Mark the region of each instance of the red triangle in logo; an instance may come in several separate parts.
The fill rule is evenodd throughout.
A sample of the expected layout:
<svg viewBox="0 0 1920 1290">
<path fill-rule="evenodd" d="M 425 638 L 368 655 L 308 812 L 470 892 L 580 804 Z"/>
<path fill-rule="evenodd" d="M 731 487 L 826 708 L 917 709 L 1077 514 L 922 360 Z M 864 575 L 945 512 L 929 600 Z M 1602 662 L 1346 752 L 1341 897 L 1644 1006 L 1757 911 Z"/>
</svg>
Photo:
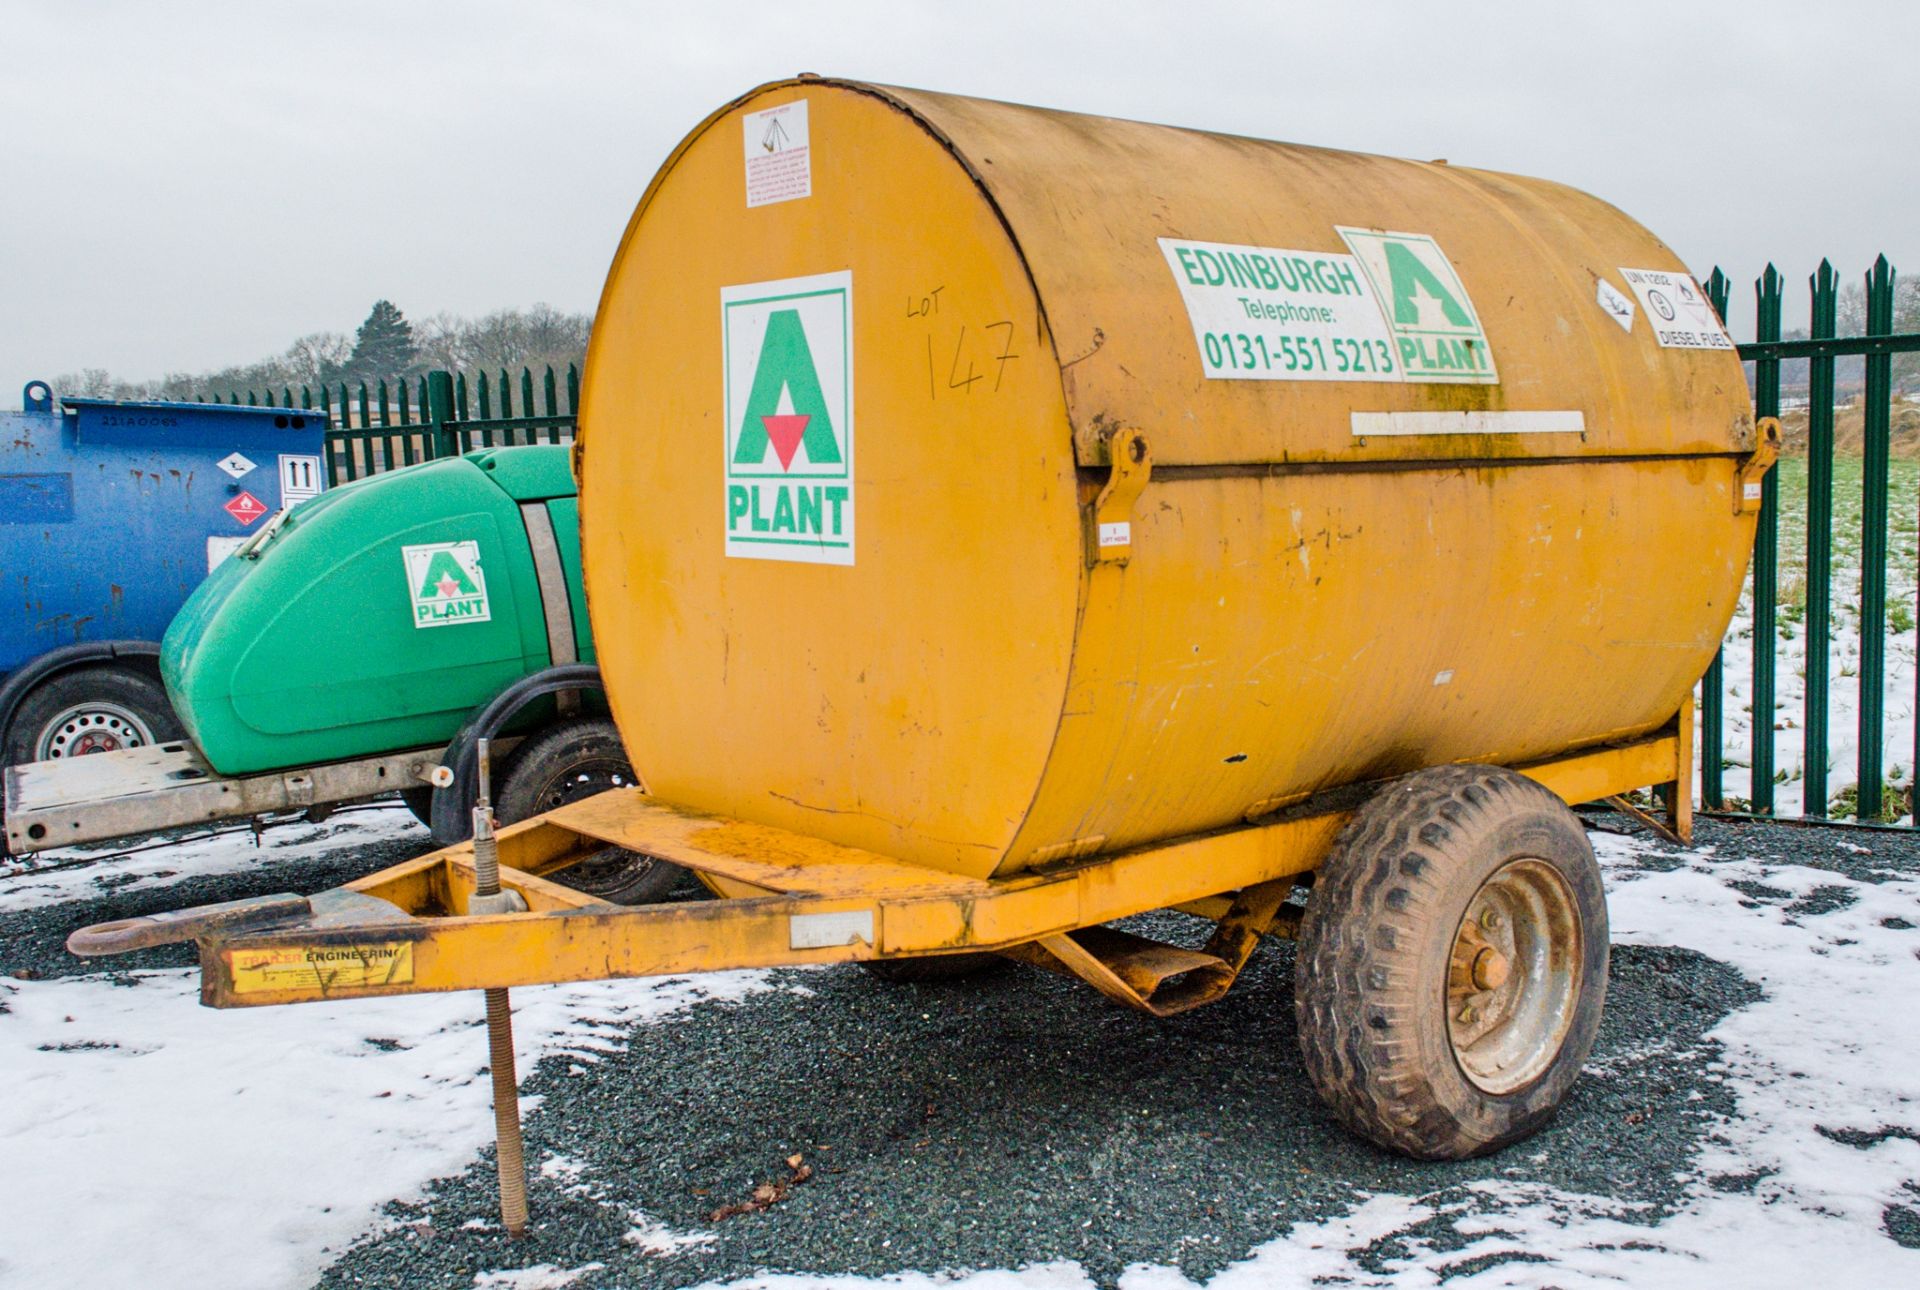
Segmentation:
<svg viewBox="0 0 1920 1290">
<path fill-rule="evenodd" d="M 809 414 L 768 414 L 761 417 L 768 436 L 775 450 L 784 471 L 789 469 L 810 419 Z"/>
</svg>

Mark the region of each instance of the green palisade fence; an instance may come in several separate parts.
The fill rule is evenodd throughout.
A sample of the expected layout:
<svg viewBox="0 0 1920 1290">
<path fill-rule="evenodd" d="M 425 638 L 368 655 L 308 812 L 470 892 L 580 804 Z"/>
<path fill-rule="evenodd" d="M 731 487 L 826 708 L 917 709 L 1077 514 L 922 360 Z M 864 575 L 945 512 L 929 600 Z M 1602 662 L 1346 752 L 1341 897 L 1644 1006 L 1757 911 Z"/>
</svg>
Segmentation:
<svg viewBox="0 0 1920 1290">
<path fill-rule="evenodd" d="M 317 410 L 329 418 L 326 463 L 329 486 L 391 469 L 483 448 L 573 441 L 579 394 L 578 365 L 569 364 L 564 377 L 565 402 L 561 398 L 561 379 L 550 365 L 537 381 L 532 368 L 522 368 L 518 376 L 520 413 L 515 411 L 514 377 L 503 368 L 491 382 L 487 372 L 478 373 L 473 384 L 477 416 L 470 416 L 468 375 L 433 371 L 410 382 L 403 378 L 300 388 L 297 401 L 291 387 L 261 395 L 252 390 L 198 396 L 201 402 Z M 541 395 L 536 413 L 536 387 Z"/>
<path fill-rule="evenodd" d="M 1864 335 L 1836 337 L 1841 278 L 1825 260 L 1809 279 L 1811 311 L 1805 340 L 1781 340 L 1784 279 L 1770 264 L 1755 285 L 1755 341 L 1737 346 L 1741 359 L 1752 364 L 1755 416 L 1779 416 L 1783 363 L 1808 360 L 1804 580 L 1805 604 L 1797 651 L 1778 638 L 1780 498 L 1777 469 L 1766 476 L 1754 547 L 1750 604 L 1753 641 L 1748 811 L 1756 815 L 1775 815 L 1776 757 L 1774 719 L 1780 666 L 1804 668 L 1802 787 L 1802 817 L 1825 819 L 1830 805 L 1831 674 L 1842 662 L 1832 654 L 1836 359 L 1864 355 L 1859 607 L 1860 639 L 1855 820 L 1875 823 L 1891 812 L 1884 796 L 1887 666 L 1888 509 L 1890 496 L 1892 365 L 1895 354 L 1920 352 L 1920 334 L 1894 332 L 1895 270 L 1883 255 L 1866 275 Z M 1726 809 L 1726 675 L 1718 654 L 1700 683 L 1700 796 L 1707 810 Z M 1729 316 L 1729 284 L 1725 274 L 1715 268 L 1706 291 L 1725 321 Z M 1920 727 L 1918 722 L 1911 766 L 1920 766 Z"/>
</svg>

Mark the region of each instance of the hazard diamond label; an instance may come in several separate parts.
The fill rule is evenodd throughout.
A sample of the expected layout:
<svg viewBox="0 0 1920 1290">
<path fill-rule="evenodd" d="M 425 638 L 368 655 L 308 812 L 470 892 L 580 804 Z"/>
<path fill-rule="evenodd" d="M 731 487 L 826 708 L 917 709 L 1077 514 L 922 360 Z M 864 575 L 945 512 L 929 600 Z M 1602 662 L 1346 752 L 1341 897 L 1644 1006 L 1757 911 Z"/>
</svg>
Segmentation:
<svg viewBox="0 0 1920 1290">
<path fill-rule="evenodd" d="M 853 379 L 851 368 L 851 272 L 722 288 L 724 391 L 726 550 L 727 556 L 844 565 L 854 564 Z"/>
<path fill-rule="evenodd" d="M 249 526 L 267 513 L 268 509 L 261 500 L 249 492 L 243 490 L 223 505 L 225 510 L 244 526 Z"/>
</svg>

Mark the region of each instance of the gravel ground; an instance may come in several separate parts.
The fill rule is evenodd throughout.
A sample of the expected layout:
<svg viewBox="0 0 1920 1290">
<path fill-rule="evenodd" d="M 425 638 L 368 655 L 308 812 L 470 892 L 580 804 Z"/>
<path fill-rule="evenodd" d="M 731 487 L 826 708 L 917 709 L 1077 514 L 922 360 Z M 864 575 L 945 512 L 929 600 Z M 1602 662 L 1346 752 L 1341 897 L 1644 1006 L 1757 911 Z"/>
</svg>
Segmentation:
<svg viewBox="0 0 1920 1290">
<path fill-rule="evenodd" d="M 1678 1204 L 1699 1147 L 1731 1103 L 1711 1070 L 1718 1048 L 1702 1036 L 1759 991 L 1730 968 L 1686 950 L 1616 947 L 1606 1022 L 1589 1072 L 1554 1125 L 1535 1140 L 1487 1161 L 1421 1165 L 1381 1151 L 1343 1131 L 1317 1101 L 1300 1066 L 1291 1011 L 1291 948 L 1266 945 L 1225 1002 L 1162 1022 L 1111 1007 L 1079 985 L 1018 967 L 942 985 L 889 986 L 854 968 L 791 974 L 802 989 L 699 1010 L 672 1026 L 637 1031 L 625 1051 L 587 1068 L 560 1057 L 543 1062 L 523 1086 L 542 1100 L 526 1123 L 529 1158 L 551 1175 L 533 1180 L 534 1232 L 513 1243 L 490 1224 L 496 1192 L 491 1157 L 438 1184 L 423 1201 L 392 1206 L 393 1227 L 350 1251 L 323 1277 L 322 1286 L 470 1286 L 476 1269 L 602 1263 L 572 1285 L 646 1287 L 730 1280 L 762 1271 L 883 1274 L 903 1268 L 1005 1267 L 1072 1259 L 1107 1286 L 1132 1262 L 1171 1264 L 1202 1280 L 1299 1221 L 1349 1209 L 1368 1192 L 1443 1193 L 1454 1203 L 1499 1208 L 1473 1185 L 1493 1180 L 1613 1198 L 1653 1225 Z M 787 1174 L 783 1159 L 800 1153 L 817 1173 L 773 1209 L 709 1223 L 711 1211 Z M 1706 823 L 1701 840 L 1731 855 L 1794 846 L 1802 831 Z M 623 1239 L 639 1216 L 672 1230 L 713 1236 L 666 1256 Z M 1862 877 L 1886 865 L 1890 849 L 1920 865 L 1920 847 L 1902 837 L 1870 856 L 1825 859 Z M 1428 1231 L 1395 1234 L 1370 1256 L 1387 1260 L 1409 1235 L 1458 1244 L 1457 1212 Z M 1754 1177 L 1716 1178 L 1726 1191 L 1753 1187 Z"/>
<path fill-rule="evenodd" d="M 1106 1286 L 1132 1263 L 1168 1264 L 1201 1281 L 1299 1223 L 1348 1211 L 1376 1192 L 1441 1197 L 1448 1216 L 1394 1233 L 1353 1254 L 1360 1267 L 1384 1266 L 1416 1239 L 1442 1251 L 1459 1248 L 1462 1209 L 1498 1227 L 1502 1206 L 1531 1185 L 1610 1201 L 1630 1223 L 1657 1225 L 1704 1176 L 1698 1158 L 1732 1108 L 1708 1031 L 1761 992 L 1732 968 L 1688 950 L 1616 945 L 1606 1020 L 1590 1067 L 1557 1121 L 1537 1138 L 1490 1159 L 1454 1164 L 1417 1164 L 1378 1150 L 1342 1130 L 1316 1100 L 1300 1065 L 1291 1018 L 1291 947 L 1266 944 L 1222 1004 L 1161 1022 L 1110 1006 L 1082 986 L 1015 966 L 955 984 L 888 985 L 854 968 L 781 973 L 784 988 L 632 1030 L 623 1047 L 587 1064 L 566 1056 L 543 1059 L 523 1082 L 535 1222 L 528 1240 L 510 1243 L 496 1226 L 492 1157 L 389 1207 L 389 1219 L 322 1274 L 321 1286 L 471 1287 L 482 1270 L 546 1265 L 585 1270 L 570 1286 L 680 1286 L 780 1271 L 879 1275 L 913 1269 L 1012 1267 L 1069 1259 Z M 203 901 L 328 886 L 421 849 L 402 841 L 271 869 L 119 892 L 111 872 L 94 880 L 99 895 L 0 917 L 0 971 L 29 979 L 90 971 L 59 948 L 68 931 L 88 923 Z M 1703 821 L 1698 841 L 1725 856 L 1777 857 L 1868 882 L 1920 870 L 1920 837 Z M 1739 888 L 1752 907 L 1776 906 L 1787 918 L 1816 917 L 1853 897 L 1838 885 L 1799 895 L 1755 881 Z M 714 1222 L 712 1212 L 786 1176 L 795 1153 L 815 1171 L 779 1205 Z M 116 961 L 116 970 L 186 965 L 192 952 L 177 947 Z M 1920 1244 L 1920 1212 L 1888 1214 L 1887 1233 L 1902 1244 Z M 1751 1191 L 1759 1175 L 1705 1177 L 1720 1191 Z M 1148 930 L 1188 936 L 1192 920 L 1161 915 Z M 1649 870 L 1680 863 L 1657 847 L 1640 862 Z M 1482 1270 L 1482 1259 L 1462 1259 L 1448 1275 Z"/>
</svg>

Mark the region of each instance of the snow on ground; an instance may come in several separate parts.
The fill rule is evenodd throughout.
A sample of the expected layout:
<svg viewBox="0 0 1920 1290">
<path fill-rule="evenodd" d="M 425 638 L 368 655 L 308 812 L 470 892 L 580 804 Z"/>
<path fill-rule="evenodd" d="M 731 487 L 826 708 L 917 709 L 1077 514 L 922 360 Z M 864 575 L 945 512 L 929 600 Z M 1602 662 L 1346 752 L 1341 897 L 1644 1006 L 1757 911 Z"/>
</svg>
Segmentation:
<svg viewBox="0 0 1920 1290">
<path fill-rule="evenodd" d="M 476 1274 L 473 1283 L 475 1290 L 561 1290 L 604 1265 L 591 1263 L 574 1269 L 560 1269 L 550 1264 L 542 1264 L 519 1270 L 486 1272 Z"/>
<path fill-rule="evenodd" d="M 1290 1229 L 1213 1279 L 1209 1290 L 1312 1284 L 1325 1277 L 1347 1286 L 1794 1286 L 1814 1267 L 1841 1285 L 1916 1284 L 1920 1254 L 1892 1243 L 1882 1229 L 1888 1206 L 1920 1207 L 1920 1033 L 1896 1008 L 1920 982 L 1920 874 L 1887 872 L 1868 882 L 1794 864 L 1689 852 L 1677 867 L 1643 866 L 1635 842 L 1596 835 L 1609 875 L 1615 941 L 1689 947 L 1732 965 L 1764 989 L 1763 1000 L 1733 1013 L 1714 1032 L 1738 1108 L 1690 1175 L 1692 1200 L 1674 1217 L 1648 1228 L 1609 1198 L 1486 1183 L 1473 1206 L 1442 1196 L 1375 1195 L 1349 1212 Z M 486 1144 L 490 1127 L 479 1007 L 468 994 L 221 1013 L 198 1008 L 190 971 L 0 982 L 0 1076 L 11 1094 L 0 1106 L 0 1140 L 14 1186 L 0 1215 L 0 1285 L 300 1286 L 355 1236 L 381 1223 L 381 1205 L 465 1164 Z M 544 1052 L 567 1051 L 584 1063 L 639 1024 L 668 1024 L 680 1008 L 768 988 L 764 973 L 516 991 L 521 1070 Z M 1093 1284 L 1077 1264 L 1053 1262 L 1020 1269 L 908 1273 L 880 1280 L 767 1276 L 731 1284 L 777 1290 L 827 1286 L 1052 1290 Z M 475 1287 L 526 1290 L 590 1279 L 594 1265 L 479 1272 Z M 1124 1290 L 1186 1290 L 1192 1284 L 1171 1267 L 1133 1267 Z M 635 1213 L 633 1242 L 698 1242 Z M 221 839 L 234 853 L 176 860 L 202 871 L 239 861 L 244 839 Z M 1706 1178 L 1757 1176 L 1749 1192 L 1718 1191 Z M 555 1156 L 540 1171 L 566 1182 L 578 1166 Z M 1520 1251 L 1530 1261 L 1477 1263 Z M 1468 1240 L 1436 1241 L 1435 1224 Z"/>
<path fill-rule="evenodd" d="M 1814 1268 L 1845 1285 L 1920 1284 L 1920 1253 L 1896 1245 L 1883 1230 L 1888 1206 L 1920 1207 L 1920 1033 L 1897 1010 L 1920 982 L 1920 874 L 1885 871 L 1870 882 L 1796 864 L 1686 852 L 1678 865 L 1644 865 L 1637 843 L 1596 835 L 1611 881 L 1615 941 L 1689 947 L 1733 966 L 1765 990 L 1761 1001 L 1733 1013 L 1713 1032 L 1738 1109 L 1688 1175 L 1690 1200 L 1677 1215 L 1649 1228 L 1617 1201 L 1527 1185 L 1483 1183 L 1472 1206 L 1451 1195 L 1375 1195 L 1351 1211 L 1287 1230 L 1209 1282 L 1210 1289 L 1309 1284 L 1326 1277 L 1350 1286 L 1795 1286 Z M 196 1006 L 194 973 L 171 970 L 0 983 L 0 1151 L 14 1185 L 0 1214 L 0 1286 L 305 1286 L 331 1255 L 383 1222 L 382 1205 L 462 1167 L 487 1145 L 490 1130 L 481 1010 L 470 994 L 216 1013 Z M 543 1053 L 568 1052 L 585 1064 L 639 1025 L 658 1024 L 705 999 L 739 999 L 770 986 L 766 974 L 746 973 L 516 991 L 521 1071 Z M 1020 1269 L 907 1273 L 881 1281 L 771 1276 L 731 1284 L 758 1287 L 874 1286 L 1056 1289 L 1092 1284 L 1077 1264 L 1053 1262 Z M 479 1272 L 473 1284 L 503 1290 L 591 1281 L 592 1265 Z M 199 873 L 248 862 L 244 837 L 183 846 L 170 867 Z M 1171 1290 L 1192 1285 L 1172 1267 L 1133 1267 L 1121 1282 L 1129 1290 Z M 678 1246 L 702 1240 L 634 1213 L 630 1242 Z M 538 1167 L 564 1183 L 578 1165 L 556 1156 Z M 1718 1191 L 1710 1178 L 1753 1177 L 1751 1190 Z"/>
<path fill-rule="evenodd" d="M 395 801 L 345 809 L 319 823 L 292 822 L 276 824 L 256 836 L 247 826 L 229 826 L 215 835 L 178 839 L 130 839 L 123 845 L 57 849 L 30 856 L 0 858 L 0 914 L 38 908 L 100 894 L 97 879 L 110 874 L 116 890 L 125 893 L 163 886 L 177 879 L 222 874 L 261 865 L 315 858 L 346 849 L 427 836 L 410 812 Z"/>
<path fill-rule="evenodd" d="M 197 970 L 165 970 L 0 983 L 0 1148 L 8 1199 L 0 1209 L 0 1287 L 289 1287 L 307 1285 L 330 1255 L 381 1221 L 381 1206 L 465 1165 L 492 1139 L 483 1011 L 472 992 L 227 1012 L 199 1007 Z M 514 992 L 519 1070 L 556 1051 L 590 1064 L 634 1029 L 706 1000 L 738 999 L 769 987 L 765 972 L 525 989 Z M 147 882 L 232 871 L 263 862 L 251 836 L 233 835 L 150 851 L 114 866 Z M 94 867 L 33 875 L 0 889 L 0 908 L 26 908 L 93 893 Z M 268 855 L 280 861 L 343 844 L 337 822 L 277 837 Z M 357 843 L 418 827 L 403 812 L 367 812 L 349 826 Z M 546 1283 L 524 1278 L 495 1285 L 530 1287 Z"/>
</svg>

